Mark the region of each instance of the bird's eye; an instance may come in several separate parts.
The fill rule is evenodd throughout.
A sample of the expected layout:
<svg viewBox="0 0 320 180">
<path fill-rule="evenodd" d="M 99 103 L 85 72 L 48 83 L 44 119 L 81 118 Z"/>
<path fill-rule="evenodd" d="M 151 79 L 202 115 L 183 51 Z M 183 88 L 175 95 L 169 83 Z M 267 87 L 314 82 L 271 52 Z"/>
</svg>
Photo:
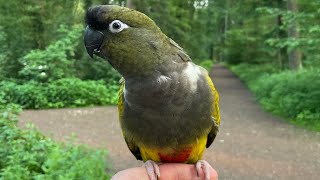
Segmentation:
<svg viewBox="0 0 320 180">
<path fill-rule="evenodd" d="M 120 29 L 121 28 L 121 24 L 119 22 L 115 22 L 115 24 L 114 22 L 112 26 L 113 28 L 114 29 Z"/>
<path fill-rule="evenodd" d="M 125 29 L 129 28 L 129 27 L 128 25 L 124 23 L 119 20 L 116 20 L 112 21 L 109 25 L 109 30 L 113 33 L 118 33 Z"/>
</svg>

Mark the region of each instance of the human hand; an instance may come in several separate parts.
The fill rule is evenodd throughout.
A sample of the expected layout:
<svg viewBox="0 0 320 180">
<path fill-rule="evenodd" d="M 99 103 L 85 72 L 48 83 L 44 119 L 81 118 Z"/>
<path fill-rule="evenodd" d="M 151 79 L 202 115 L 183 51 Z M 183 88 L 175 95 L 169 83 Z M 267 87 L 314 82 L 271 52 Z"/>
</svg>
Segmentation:
<svg viewBox="0 0 320 180">
<path fill-rule="evenodd" d="M 199 177 L 197 176 L 197 172 L 195 167 L 196 166 L 191 164 L 171 163 L 167 163 L 159 165 L 160 171 L 160 180 L 204 180 L 205 178 L 203 171 L 200 172 Z M 150 180 L 145 167 L 135 167 L 137 168 L 132 168 L 121 171 L 116 174 L 112 177 L 112 180 Z M 217 172 L 212 168 L 210 166 L 210 180 L 217 180 L 218 178 Z"/>
</svg>

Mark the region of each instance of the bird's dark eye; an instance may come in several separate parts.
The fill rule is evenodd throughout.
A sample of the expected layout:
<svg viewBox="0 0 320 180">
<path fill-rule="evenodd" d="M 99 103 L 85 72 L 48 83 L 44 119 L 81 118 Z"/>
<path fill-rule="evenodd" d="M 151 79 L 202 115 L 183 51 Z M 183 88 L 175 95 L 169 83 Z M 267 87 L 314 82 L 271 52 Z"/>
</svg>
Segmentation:
<svg viewBox="0 0 320 180">
<path fill-rule="evenodd" d="M 120 22 L 115 22 L 115 24 L 114 22 L 112 26 L 113 28 L 114 29 L 120 29 L 121 27 L 121 26 Z"/>
<path fill-rule="evenodd" d="M 128 25 L 124 23 L 119 20 L 115 20 L 113 21 L 109 24 L 109 28 L 110 32 L 114 33 L 118 33 L 125 29 L 129 28 L 129 27 Z"/>
</svg>

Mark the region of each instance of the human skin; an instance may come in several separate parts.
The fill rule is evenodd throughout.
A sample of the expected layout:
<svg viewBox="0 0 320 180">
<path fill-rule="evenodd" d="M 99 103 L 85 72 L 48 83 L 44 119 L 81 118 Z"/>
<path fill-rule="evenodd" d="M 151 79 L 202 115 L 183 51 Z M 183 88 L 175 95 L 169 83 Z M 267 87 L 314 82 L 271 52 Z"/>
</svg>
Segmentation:
<svg viewBox="0 0 320 180">
<path fill-rule="evenodd" d="M 159 165 L 160 169 L 160 180 L 203 180 L 205 179 L 203 171 L 200 171 L 199 177 L 198 175 L 197 177 L 197 172 L 195 166 L 196 165 L 188 164 L 170 163 L 167 163 Z M 134 167 L 136 168 L 132 168 L 121 171 L 116 174 L 112 177 L 112 180 L 150 180 L 149 178 L 145 167 Z M 211 167 L 210 168 L 210 180 L 217 180 L 218 178 L 217 172 Z"/>
</svg>

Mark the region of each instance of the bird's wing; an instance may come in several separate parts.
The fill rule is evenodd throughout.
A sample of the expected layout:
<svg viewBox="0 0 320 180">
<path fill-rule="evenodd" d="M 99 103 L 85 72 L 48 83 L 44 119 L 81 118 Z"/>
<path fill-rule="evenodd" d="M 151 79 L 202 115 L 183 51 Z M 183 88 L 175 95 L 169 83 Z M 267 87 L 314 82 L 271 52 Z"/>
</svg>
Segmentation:
<svg viewBox="0 0 320 180">
<path fill-rule="evenodd" d="M 183 48 L 180 47 L 175 41 L 170 38 L 169 40 L 170 44 L 172 47 L 177 49 L 177 53 L 180 58 L 185 62 L 192 61 L 191 59 L 186 53 L 183 49 Z"/>
<path fill-rule="evenodd" d="M 122 132 L 126 143 L 129 149 L 134 156 L 135 156 L 137 160 L 142 160 L 142 159 L 139 147 L 136 145 L 132 138 L 131 138 L 127 136 L 125 131 L 122 128 Z M 124 79 L 120 81 L 121 85 L 119 92 L 118 106 L 119 118 L 120 124 L 123 124 L 120 122 L 124 119 L 123 118 L 124 103 L 123 98 L 124 85 L 125 85 Z"/>
<path fill-rule="evenodd" d="M 212 93 L 214 97 L 213 106 L 212 120 L 213 122 L 211 130 L 208 135 L 206 147 L 208 148 L 211 145 L 215 138 L 219 130 L 220 122 L 220 117 L 219 104 L 218 106 L 219 100 L 219 95 L 216 89 L 215 88 L 213 83 L 211 79 L 208 74 L 207 79 L 208 83 L 211 89 Z"/>
</svg>

